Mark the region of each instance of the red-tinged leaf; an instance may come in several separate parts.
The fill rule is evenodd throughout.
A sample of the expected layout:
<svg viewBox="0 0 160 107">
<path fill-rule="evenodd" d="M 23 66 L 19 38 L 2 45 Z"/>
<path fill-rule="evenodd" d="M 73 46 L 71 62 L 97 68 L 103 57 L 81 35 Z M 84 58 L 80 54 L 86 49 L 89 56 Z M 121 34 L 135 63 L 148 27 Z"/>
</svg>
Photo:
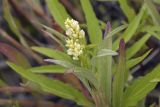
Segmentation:
<svg viewBox="0 0 160 107">
<path fill-rule="evenodd" d="M 0 53 L 1 53 L 8 58 L 8 60 L 14 63 L 23 67 L 28 68 L 30 67 L 30 65 L 26 57 L 16 49 L 9 45 L 5 43 L 0 42 Z"/>
<path fill-rule="evenodd" d="M 127 73 L 125 69 L 125 44 L 124 40 L 122 40 L 120 41 L 119 52 L 119 62 L 117 71 L 114 77 L 113 84 L 113 100 L 112 98 L 113 102 L 113 107 L 122 107 L 123 103 L 123 97 L 124 91 L 123 93 L 126 77 L 127 77 Z"/>
</svg>

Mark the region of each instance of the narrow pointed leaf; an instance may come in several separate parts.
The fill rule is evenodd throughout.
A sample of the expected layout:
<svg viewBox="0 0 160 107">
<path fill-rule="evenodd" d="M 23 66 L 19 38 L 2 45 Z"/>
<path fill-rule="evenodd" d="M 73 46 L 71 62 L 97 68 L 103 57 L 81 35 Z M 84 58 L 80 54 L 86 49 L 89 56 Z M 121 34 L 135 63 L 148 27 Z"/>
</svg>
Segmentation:
<svg viewBox="0 0 160 107">
<path fill-rule="evenodd" d="M 102 39 L 102 33 L 99 23 L 98 19 L 97 19 L 92 7 L 91 2 L 90 4 L 90 0 L 80 0 L 82 6 L 85 16 L 87 25 L 87 29 L 91 43 L 100 43 L 100 42 Z"/>
<path fill-rule="evenodd" d="M 108 55 L 113 56 L 118 55 L 118 53 L 114 51 L 107 49 L 101 49 L 98 53 L 97 57 L 107 56 Z"/>
<path fill-rule="evenodd" d="M 136 16 L 135 12 L 132 7 L 128 5 L 128 1 L 126 0 L 118 0 L 119 3 L 121 8 L 126 16 L 129 22 L 131 22 L 134 17 Z"/>
<path fill-rule="evenodd" d="M 49 9 L 49 10 L 56 21 L 63 29 L 65 29 L 64 24 L 65 21 L 69 16 L 63 5 L 61 4 L 59 0 L 46 0 L 47 5 Z"/>
<path fill-rule="evenodd" d="M 157 10 L 155 6 L 152 1 L 153 0 L 145 0 L 145 5 L 148 11 L 147 11 L 150 15 L 152 18 L 155 25 L 160 25 L 160 19 L 159 21 L 160 17 L 159 12 Z"/>
<path fill-rule="evenodd" d="M 124 107 L 122 106 L 123 104 L 123 96 L 125 83 L 125 79 L 127 75 L 125 65 L 125 44 L 123 40 L 121 40 L 120 45 L 119 53 L 120 51 L 119 57 L 119 61 L 117 70 L 114 76 L 113 83 L 113 96 L 112 94 L 113 100 L 112 98 L 113 102 L 113 107 Z"/>
<path fill-rule="evenodd" d="M 67 55 L 67 54 L 60 51 L 49 48 L 41 47 L 32 47 L 33 50 L 48 57 L 58 60 L 71 60 L 70 56 Z"/>
<path fill-rule="evenodd" d="M 8 62 L 7 63 L 8 65 L 19 74 L 23 77 L 39 85 L 42 90 L 49 93 L 65 98 L 77 102 L 77 104 L 86 106 L 90 106 L 91 103 L 76 89 L 69 85 L 57 80 L 49 79 L 48 77 L 41 75 L 32 73 L 32 72 L 27 71 L 24 69 L 12 63 Z"/>
<path fill-rule="evenodd" d="M 142 56 L 132 59 L 131 59 L 126 62 L 127 66 L 128 70 L 129 69 L 133 67 L 139 63 L 145 58 L 148 56 L 151 51 L 150 49 L 149 51 L 148 51 L 144 54 Z"/>
<path fill-rule="evenodd" d="M 54 63 L 58 65 L 63 66 L 63 67 L 71 69 L 75 67 L 73 64 L 67 61 L 59 60 L 50 59 L 46 59 L 43 61 Z"/>
<path fill-rule="evenodd" d="M 159 69 L 160 71 L 160 65 L 157 65 L 152 71 L 145 76 L 138 79 L 134 81 L 132 85 L 127 88 L 124 95 L 124 100 L 125 98 L 124 103 L 125 105 L 122 107 L 136 106 L 137 103 L 145 97 L 146 97 L 147 94 L 154 89 L 157 84 L 157 82 L 150 82 L 155 79 L 159 79 L 160 78 L 160 74 Z"/>
<path fill-rule="evenodd" d="M 8 0 L 5 0 L 1 3 L 3 3 L 3 7 L 4 17 L 8 24 L 10 28 L 15 34 L 23 45 L 27 46 L 27 44 L 25 40 L 19 31 L 19 30 L 15 22 L 14 18 L 11 13 L 10 8 L 10 4 L 9 6 Z"/>
<path fill-rule="evenodd" d="M 145 11 L 143 7 L 142 6 L 140 13 L 129 23 L 128 27 L 122 35 L 123 35 L 121 38 L 124 38 L 126 44 L 128 42 L 136 32 L 136 29 L 137 31 L 139 24 L 140 26 L 140 22 L 144 13 L 144 11 Z M 120 41 L 120 38 L 118 39 L 113 43 L 113 50 L 117 50 L 118 49 L 118 45 Z"/>
<path fill-rule="evenodd" d="M 14 63 L 16 63 L 16 64 L 21 66 L 25 68 L 30 68 L 31 65 L 30 64 L 28 60 L 21 52 L 9 45 L 5 43 L 0 42 L 0 53 L 1 53 L 8 58 L 8 60 Z"/>
<path fill-rule="evenodd" d="M 101 92 L 102 90 L 102 93 L 104 96 L 103 100 L 106 100 L 106 105 L 104 106 L 111 105 L 111 103 L 112 85 L 111 86 L 112 82 L 112 56 L 105 56 L 101 57 L 98 57 L 97 62 L 99 63 L 95 65 L 98 67 L 99 75 L 99 87 Z M 107 24 L 104 36 L 104 40 L 100 43 L 99 48 L 99 50 L 103 49 L 107 49 L 112 50 L 112 39 L 113 38 L 108 36 L 110 36 L 111 29 L 111 25 L 110 22 L 107 22 Z M 109 37 L 110 38 L 106 38 L 108 37 Z"/>
<path fill-rule="evenodd" d="M 137 41 L 130 47 L 127 49 L 126 54 L 126 58 L 128 59 L 134 56 L 142 47 L 143 45 L 144 47 L 145 41 L 146 43 L 149 38 L 150 38 L 151 34 L 147 34 L 145 35 Z"/>
<path fill-rule="evenodd" d="M 57 65 L 45 65 L 43 66 L 37 67 L 33 67 L 29 69 L 28 70 L 34 73 L 65 73 L 65 69 L 66 70 L 64 67 Z"/>
</svg>

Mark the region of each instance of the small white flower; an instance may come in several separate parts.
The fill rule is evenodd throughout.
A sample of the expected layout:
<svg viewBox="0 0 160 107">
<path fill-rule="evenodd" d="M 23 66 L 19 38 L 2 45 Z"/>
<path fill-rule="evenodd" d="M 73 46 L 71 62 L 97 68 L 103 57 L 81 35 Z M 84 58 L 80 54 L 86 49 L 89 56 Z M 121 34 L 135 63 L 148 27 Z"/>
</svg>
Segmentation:
<svg viewBox="0 0 160 107">
<path fill-rule="evenodd" d="M 75 42 L 75 44 L 74 42 L 75 48 L 80 49 L 80 44 L 79 44 Z"/>
<path fill-rule="evenodd" d="M 77 21 L 73 21 L 71 25 L 72 25 L 73 28 L 75 28 L 79 27 L 79 25 Z"/>
<path fill-rule="evenodd" d="M 68 49 L 67 52 L 68 55 L 73 55 L 72 49 Z"/>
<path fill-rule="evenodd" d="M 70 28 L 66 30 L 66 35 L 70 36 L 71 35 L 75 32 L 72 31 L 74 30 Z"/>
<path fill-rule="evenodd" d="M 79 34 L 79 38 L 84 38 L 85 34 L 86 33 L 82 30 L 80 30 Z"/>
<path fill-rule="evenodd" d="M 73 37 L 76 38 L 79 36 L 77 34 L 73 34 Z"/>
<path fill-rule="evenodd" d="M 79 60 L 79 58 L 77 57 L 73 57 L 73 60 Z"/>
</svg>

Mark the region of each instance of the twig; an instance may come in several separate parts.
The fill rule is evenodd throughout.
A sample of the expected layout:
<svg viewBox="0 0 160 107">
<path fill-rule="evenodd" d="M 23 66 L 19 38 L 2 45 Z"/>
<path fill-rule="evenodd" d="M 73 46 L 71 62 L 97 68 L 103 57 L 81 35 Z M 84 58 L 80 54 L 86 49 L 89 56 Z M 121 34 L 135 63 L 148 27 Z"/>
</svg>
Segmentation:
<svg viewBox="0 0 160 107">
<path fill-rule="evenodd" d="M 7 41 L 8 39 L 8 43 L 9 42 L 15 46 L 17 48 L 22 51 L 22 52 L 28 56 L 29 55 L 33 57 L 38 63 L 43 64 L 44 64 L 43 59 L 35 53 L 28 48 L 25 47 L 20 44 L 10 36 L 2 29 L 0 27 L 0 35 L 6 39 Z"/>
<path fill-rule="evenodd" d="M 40 107 L 68 107 L 60 104 L 56 104 L 52 102 L 40 100 L 35 100 L 21 99 L 16 99 L 12 100 L 8 99 L 0 99 L 0 105 L 4 105 L 2 106 L 7 105 L 14 105 L 18 104 L 27 106 Z"/>
<path fill-rule="evenodd" d="M 9 93 L 7 92 L 15 93 L 19 93 L 28 92 L 32 92 L 32 89 L 24 87 L 20 87 L 12 86 L 4 86 L 6 87 L 1 87 L 0 89 L 0 93 L 5 93 L 3 92 Z"/>
</svg>

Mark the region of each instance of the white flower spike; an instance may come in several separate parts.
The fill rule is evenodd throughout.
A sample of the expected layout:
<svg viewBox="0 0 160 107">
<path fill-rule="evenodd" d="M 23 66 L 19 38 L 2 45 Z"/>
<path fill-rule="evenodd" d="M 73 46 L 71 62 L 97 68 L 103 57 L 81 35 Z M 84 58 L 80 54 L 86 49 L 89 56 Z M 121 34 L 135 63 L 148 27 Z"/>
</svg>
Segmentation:
<svg viewBox="0 0 160 107">
<path fill-rule="evenodd" d="M 78 21 L 71 19 L 67 18 L 65 22 L 66 31 L 66 35 L 69 37 L 66 39 L 66 47 L 68 48 L 67 53 L 67 54 L 72 56 L 73 58 L 73 60 L 79 60 L 79 56 L 83 54 L 84 44 L 82 44 L 82 40 L 80 40 L 85 38 L 85 33 L 82 29 L 81 31 Z"/>
</svg>

